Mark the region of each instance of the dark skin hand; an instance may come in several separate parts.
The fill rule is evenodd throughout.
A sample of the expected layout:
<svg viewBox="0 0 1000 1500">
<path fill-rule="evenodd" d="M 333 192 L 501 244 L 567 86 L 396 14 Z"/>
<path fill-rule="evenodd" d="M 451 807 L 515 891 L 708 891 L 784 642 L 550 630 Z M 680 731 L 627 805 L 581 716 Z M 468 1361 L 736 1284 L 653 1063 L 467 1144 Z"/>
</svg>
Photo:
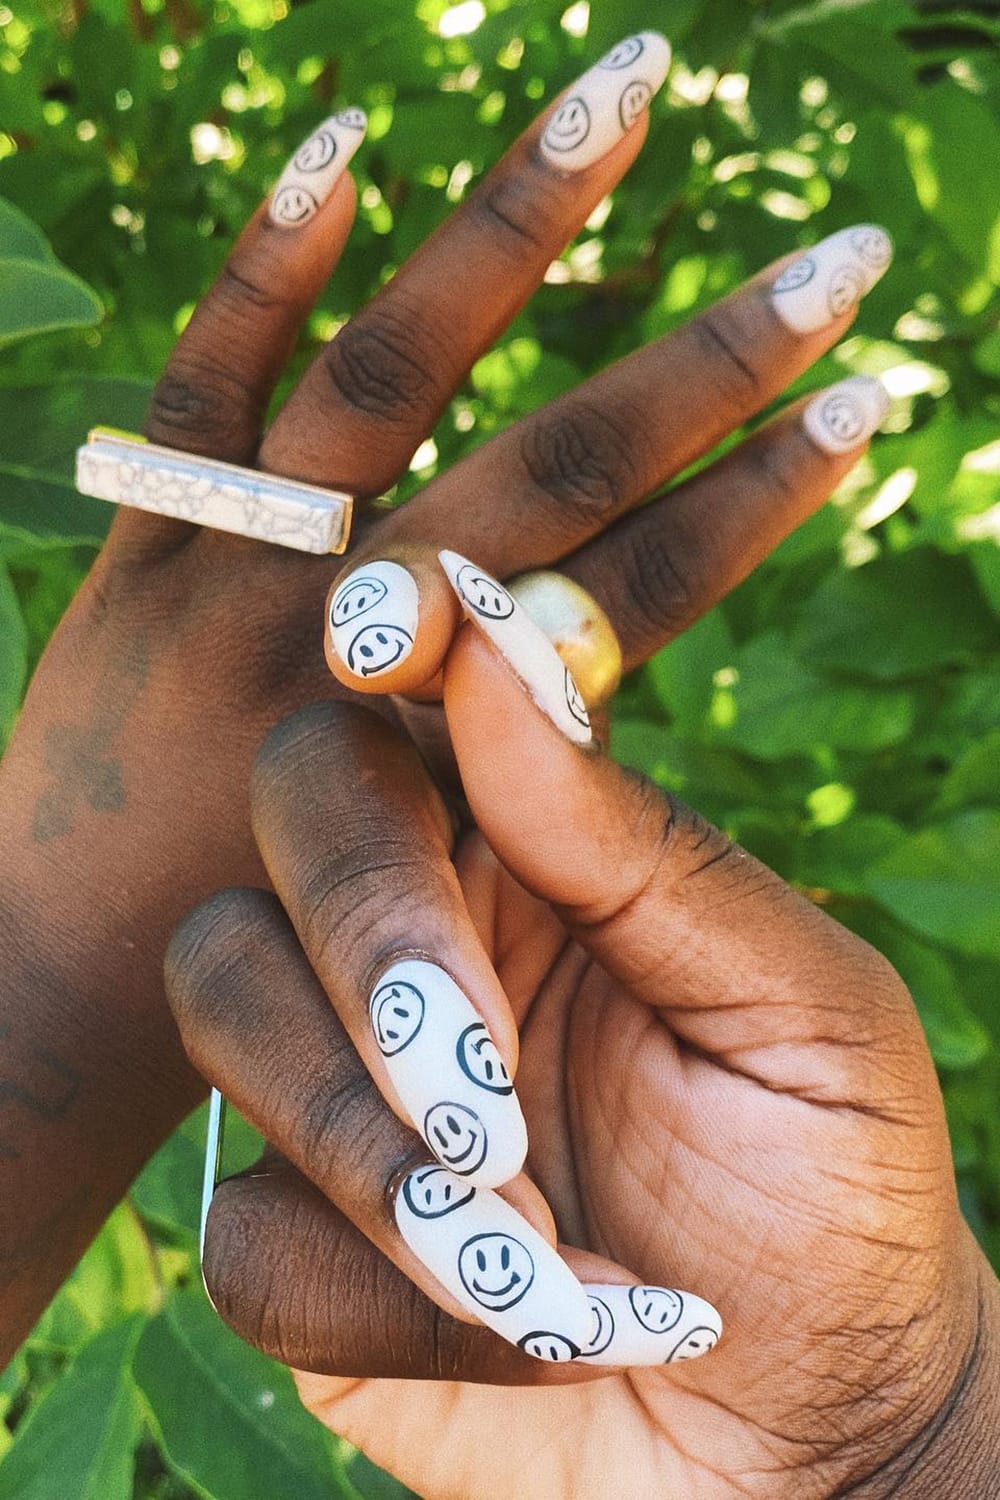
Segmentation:
<svg viewBox="0 0 1000 1500">
<path fill-rule="evenodd" d="M 588 1500 L 592 1497 L 785 1500 L 990 1497 L 1000 1494 L 1000 1288 L 959 1212 L 941 1096 L 914 1004 L 888 962 L 692 812 L 589 747 L 569 743 L 526 694 L 518 664 L 466 623 L 447 658 L 443 691 L 448 724 L 474 824 L 458 834 L 412 745 L 367 710 L 340 704 L 303 710 L 273 732 L 259 755 L 252 783 L 253 827 L 275 892 L 223 891 L 184 922 L 168 953 L 168 994 L 191 1059 L 275 1144 L 258 1167 L 218 1189 L 209 1219 L 205 1275 L 218 1310 L 247 1339 L 293 1365 L 306 1407 L 430 1500 Z M 722 1343 L 696 1363 L 601 1371 L 571 1363 L 538 1363 L 459 1312 L 395 1227 L 394 1202 L 401 1176 L 428 1154 L 386 1105 L 385 1073 L 366 1026 L 366 995 L 398 957 L 416 952 L 447 969 L 500 1029 L 490 975 L 498 976 L 520 1038 L 516 1085 L 529 1128 L 528 1170 L 546 1205 L 520 1179 L 501 1191 L 562 1253 L 580 1279 L 680 1286 L 711 1300 L 724 1316 Z"/>
<path fill-rule="evenodd" d="M 101 555 L 41 661 L 0 773 L 0 952 L 4 977 L 0 1021 L 1 1304 L 4 1352 L 10 1356 L 143 1162 L 203 1093 L 163 1002 L 162 958 L 172 926 L 196 901 L 221 886 L 267 880 L 250 829 L 247 787 L 252 756 L 271 725 L 298 705 L 339 694 L 322 663 L 322 603 L 339 564 L 133 512 L 119 513 Z M 793 333 L 775 314 L 769 290 L 781 267 L 772 267 L 677 333 L 636 353 L 482 447 L 395 515 L 360 508 L 349 562 L 406 543 L 447 541 L 501 575 L 556 562 L 590 589 L 612 616 L 630 666 L 702 614 L 825 498 L 864 447 L 832 458 L 808 440 L 795 406 L 661 501 L 639 503 L 774 399 L 847 330 L 853 308 L 812 334 Z M 394 483 L 468 371 L 538 286 L 549 263 L 628 168 L 646 133 L 644 115 L 600 161 L 570 176 L 553 169 L 536 149 L 543 121 L 526 134 L 433 237 L 323 351 L 265 434 L 261 416 L 309 309 L 334 267 L 354 215 L 354 183 L 346 175 L 310 223 L 279 230 L 260 208 L 181 337 L 153 398 L 146 429 L 151 440 L 372 496 Z"/>
</svg>

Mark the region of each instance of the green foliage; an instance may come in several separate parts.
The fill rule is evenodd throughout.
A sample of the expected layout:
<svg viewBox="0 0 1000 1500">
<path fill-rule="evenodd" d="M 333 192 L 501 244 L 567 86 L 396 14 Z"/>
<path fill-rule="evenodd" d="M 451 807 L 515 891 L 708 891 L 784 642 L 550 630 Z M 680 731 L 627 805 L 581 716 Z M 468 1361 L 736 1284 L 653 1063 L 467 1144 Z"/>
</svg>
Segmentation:
<svg viewBox="0 0 1000 1500">
<path fill-rule="evenodd" d="M 775 257 L 850 222 L 880 220 L 894 233 L 898 256 L 842 346 L 796 384 L 795 395 L 852 370 L 883 374 L 896 398 L 886 431 L 834 498 L 720 607 L 624 686 L 615 731 L 616 750 L 701 809 L 888 955 L 912 988 L 943 1078 L 964 1210 L 1000 1264 L 1000 890 L 1000 666 L 995 653 L 1000 602 L 1000 332 L 997 327 L 1000 227 L 989 167 L 1000 158 L 999 22 L 974 9 L 887 0 L 657 0 L 601 0 L 563 12 L 561 0 L 487 0 L 483 21 L 467 35 L 443 36 L 444 0 L 90 0 L 12 0 L 0 10 L 0 344 L 0 734 L 11 724 L 26 678 L 108 526 L 109 508 L 74 495 L 71 453 L 93 421 L 134 428 L 175 336 L 288 153 L 330 107 L 363 104 L 372 124 L 357 162 L 360 215 L 344 260 L 314 313 L 288 379 L 426 235 L 553 93 L 626 30 L 655 23 L 672 36 L 677 58 L 640 161 L 497 347 L 477 367 L 399 491 L 402 498 L 473 445 L 643 340 L 662 335 Z M 0 1382 L 0 1495 L 179 1500 L 402 1493 L 298 1411 L 287 1375 L 228 1334 L 203 1301 L 195 1259 L 201 1115 L 176 1133 L 140 1178 Z"/>
</svg>

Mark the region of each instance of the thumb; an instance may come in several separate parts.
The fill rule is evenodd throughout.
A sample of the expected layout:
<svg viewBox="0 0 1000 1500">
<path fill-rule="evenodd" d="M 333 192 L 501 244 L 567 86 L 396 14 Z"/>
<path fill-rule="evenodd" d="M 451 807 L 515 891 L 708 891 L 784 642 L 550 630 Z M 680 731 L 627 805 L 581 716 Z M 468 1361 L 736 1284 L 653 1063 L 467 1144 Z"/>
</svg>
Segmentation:
<svg viewBox="0 0 1000 1500">
<path fill-rule="evenodd" d="M 774 1086 L 818 1089 L 826 1095 L 846 1082 L 844 1067 L 834 1065 L 830 1046 L 857 1058 L 859 1044 L 887 1032 L 898 1050 L 901 1028 L 919 1036 L 908 997 L 885 961 L 695 813 L 667 797 L 647 779 L 606 759 L 592 740 L 572 679 L 543 634 L 510 596 L 486 610 L 461 590 L 462 559 L 443 553 L 441 559 L 467 616 L 445 663 L 444 702 L 449 728 L 470 809 L 498 858 L 527 889 L 555 905 L 571 933 L 634 997 L 666 1014 L 675 1033 L 703 1050 L 747 1068 L 747 1049 L 775 1049 L 752 1059 Z"/>
</svg>

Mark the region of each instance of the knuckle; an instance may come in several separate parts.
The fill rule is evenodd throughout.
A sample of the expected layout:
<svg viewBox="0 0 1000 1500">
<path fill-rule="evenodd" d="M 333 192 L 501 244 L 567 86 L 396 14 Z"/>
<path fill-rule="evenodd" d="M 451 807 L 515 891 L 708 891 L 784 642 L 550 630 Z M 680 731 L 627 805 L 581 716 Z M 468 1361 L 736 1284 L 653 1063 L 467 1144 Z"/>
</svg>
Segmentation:
<svg viewBox="0 0 1000 1500">
<path fill-rule="evenodd" d="M 382 965 L 382 956 L 398 947 L 400 933 L 418 931 L 428 909 L 434 908 L 438 884 L 423 851 L 416 849 L 411 838 L 382 828 L 363 824 L 347 832 L 341 846 L 302 868 L 298 895 L 297 918 L 305 947 L 318 959 L 361 973 L 376 973 Z"/>
<path fill-rule="evenodd" d="M 731 308 L 724 303 L 713 307 L 696 319 L 692 326 L 704 360 L 705 376 L 717 399 L 723 402 L 735 419 L 761 402 L 766 394 L 762 373 L 753 361 L 753 341 L 747 338 Z"/>
<path fill-rule="evenodd" d="M 446 397 L 441 370 L 449 366 L 439 358 L 444 352 L 441 336 L 431 331 L 420 312 L 407 306 L 398 292 L 384 294 L 344 327 L 327 346 L 323 356 L 326 371 L 338 397 L 353 410 L 393 426 L 423 425 L 430 407 L 436 408 Z"/>
<path fill-rule="evenodd" d="M 196 1047 L 198 1036 L 226 1013 L 232 994 L 242 988 L 240 981 L 255 962 L 255 951 L 283 919 L 277 899 L 263 890 L 233 889 L 218 892 L 196 907 L 177 927 L 168 947 L 164 966 L 167 998 L 186 1045 Z"/>
<path fill-rule="evenodd" d="M 545 195 L 538 192 L 520 173 L 508 172 L 499 173 L 493 172 L 467 201 L 466 210 L 473 221 L 477 220 L 489 237 L 492 251 L 498 246 L 520 259 L 526 251 L 542 252 L 551 236 Z"/>
<path fill-rule="evenodd" d="M 634 432 L 618 416 L 576 399 L 529 422 L 521 442 L 520 459 L 532 487 L 555 512 L 562 532 L 568 521 L 588 533 L 641 493 L 640 465 L 637 460 Z"/>
<path fill-rule="evenodd" d="M 230 261 L 224 265 L 214 290 L 219 299 L 223 312 L 242 321 L 248 310 L 260 314 L 283 308 L 286 304 L 286 299 L 256 277 L 238 268 Z"/>
<path fill-rule="evenodd" d="M 360 721 L 382 723 L 373 711 L 343 701 L 331 700 L 301 708 L 280 721 L 267 735 L 258 750 L 252 766 L 250 784 L 251 805 L 256 814 L 287 786 L 294 788 L 305 783 L 307 773 L 315 767 L 318 760 L 327 765 L 331 757 L 346 755 L 350 735 Z"/>
<path fill-rule="evenodd" d="M 152 392 L 145 425 L 146 435 L 153 441 L 196 451 L 206 451 L 217 457 L 247 457 L 255 444 L 259 413 L 256 401 L 237 371 L 203 358 L 191 363 L 174 358 Z"/>
<path fill-rule="evenodd" d="M 655 649 L 682 633 L 702 612 L 708 566 L 704 548 L 693 548 L 676 536 L 664 536 L 660 527 L 654 529 L 643 524 L 645 518 L 641 517 L 629 540 L 628 551 L 623 563 L 623 576 L 627 585 L 621 592 L 621 632 L 624 638 Z"/>
<path fill-rule="evenodd" d="M 800 478 L 797 465 L 787 443 L 778 436 L 765 431 L 746 444 L 744 448 L 744 457 L 749 460 L 752 480 L 769 499 L 779 498 L 787 504 L 792 504 L 797 500 L 800 488 Z"/>
</svg>

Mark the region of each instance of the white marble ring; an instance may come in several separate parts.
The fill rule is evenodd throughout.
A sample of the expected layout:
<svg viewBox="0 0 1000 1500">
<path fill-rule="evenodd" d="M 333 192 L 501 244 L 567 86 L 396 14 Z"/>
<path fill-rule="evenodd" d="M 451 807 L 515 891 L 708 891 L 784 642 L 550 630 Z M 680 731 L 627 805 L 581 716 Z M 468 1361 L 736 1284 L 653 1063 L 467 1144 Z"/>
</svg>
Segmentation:
<svg viewBox="0 0 1000 1500">
<path fill-rule="evenodd" d="M 350 495 L 146 442 L 141 436 L 96 427 L 76 453 L 76 485 L 80 494 L 189 521 L 217 530 L 315 554 L 343 554 L 349 541 L 354 498 Z"/>
</svg>

